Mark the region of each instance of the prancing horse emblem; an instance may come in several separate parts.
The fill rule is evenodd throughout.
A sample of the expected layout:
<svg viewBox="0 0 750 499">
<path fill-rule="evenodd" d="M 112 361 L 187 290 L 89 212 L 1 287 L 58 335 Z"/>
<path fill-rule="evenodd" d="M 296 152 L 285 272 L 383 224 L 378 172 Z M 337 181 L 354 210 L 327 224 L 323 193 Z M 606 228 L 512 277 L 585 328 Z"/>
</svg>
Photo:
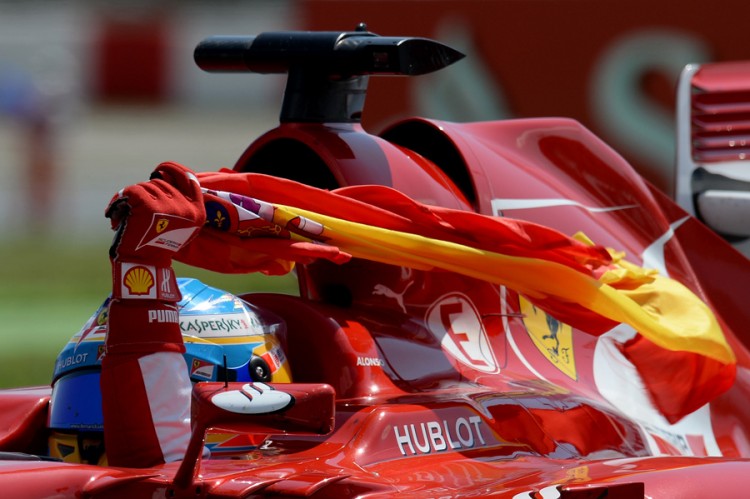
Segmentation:
<svg viewBox="0 0 750 499">
<path fill-rule="evenodd" d="M 577 380 L 577 373 L 574 355 L 572 328 L 568 325 L 557 320 L 519 295 L 520 308 L 523 315 L 523 323 L 536 348 L 557 368 L 573 380 Z"/>
</svg>

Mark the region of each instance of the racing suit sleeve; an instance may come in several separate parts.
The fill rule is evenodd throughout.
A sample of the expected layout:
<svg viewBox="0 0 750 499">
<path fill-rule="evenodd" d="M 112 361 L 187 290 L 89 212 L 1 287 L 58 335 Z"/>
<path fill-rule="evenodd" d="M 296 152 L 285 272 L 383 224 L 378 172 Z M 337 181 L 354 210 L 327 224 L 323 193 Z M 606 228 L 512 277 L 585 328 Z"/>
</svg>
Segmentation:
<svg viewBox="0 0 750 499">
<path fill-rule="evenodd" d="M 109 327 L 105 342 L 106 352 L 102 362 L 101 385 L 105 447 L 110 466 L 147 467 L 182 459 L 190 436 L 191 383 L 182 354 L 185 350 L 179 325 L 176 304 L 181 298 L 172 267 L 172 257 L 196 235 L 205 221 L 205 214 L 200 187 L 192 172 L 174 163 L 164 163 L 156 169 L 150 181 L 127 187 L 114 196 L 105 213 L 116 233 L 110 250 L 113 284 L 108 321 Z"/>
</svg>

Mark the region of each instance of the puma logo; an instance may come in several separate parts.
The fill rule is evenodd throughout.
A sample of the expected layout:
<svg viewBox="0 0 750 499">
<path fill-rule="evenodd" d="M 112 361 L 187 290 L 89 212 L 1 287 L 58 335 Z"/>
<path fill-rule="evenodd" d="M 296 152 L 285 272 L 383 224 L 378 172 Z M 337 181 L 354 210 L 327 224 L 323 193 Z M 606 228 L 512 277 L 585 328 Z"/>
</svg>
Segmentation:
<svg viewBox="0 0 750 499">
<path fill-rule="evenodd" d="M 410 281 L 399 294 L 390 288 L 382 284 L 375 285 L 372 295 L 376 295 L 385 296 L 385 297 L 395 299 L 402 311 L 406 314 L 406 308 L 404 302 L 404 295 L 413 283 L 413 281 Z"/>
</svg>

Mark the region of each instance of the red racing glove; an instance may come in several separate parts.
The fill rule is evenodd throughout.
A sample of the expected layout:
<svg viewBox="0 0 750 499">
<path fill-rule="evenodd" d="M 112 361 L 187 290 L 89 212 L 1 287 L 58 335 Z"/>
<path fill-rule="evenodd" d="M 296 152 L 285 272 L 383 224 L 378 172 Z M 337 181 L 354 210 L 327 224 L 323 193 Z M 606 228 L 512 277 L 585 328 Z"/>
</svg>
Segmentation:
<svg viewBox="0 0 750 499">
<path fill-rule="evenodd" d="M 111 220 L 112 227 L 116 232 L 110 251 L 114 275 L 114 298 L 155 299 L 172 302 L 179 301 L 180 297 L 174 282 L 174 275 L 165 271 L 171 267 L 172 257 L 194 237 L 205 222 L 205 211 L 200 186 L 194 173 L 188 169 L 175 163 L 161 163 L 152 174 L 150 181 L 126 187 L 113 197 L 105 212 L 105 216 Z"/>
<path fill-rule="evenodd" d="M 114 196 L 105 211 L 105 216 L 110 218 L 112 227 L 116 232 L 110 251 L 113 275 L 113 298 L 110 310 L 107 344 L 108 354 L 120 348 L 122 353 L 151 352 L 162 350 L 178 350 L 182 348 L 176 309 L 172 304 L 178 302 L 181 297 L 171 265 L 173 256 L 196 235 L 205 222 L 205 210 L 200 186 L 194 172 L 176 163 L 161 163 L 153 173 L 150 181 L 126 187 Z"/>
</svg>

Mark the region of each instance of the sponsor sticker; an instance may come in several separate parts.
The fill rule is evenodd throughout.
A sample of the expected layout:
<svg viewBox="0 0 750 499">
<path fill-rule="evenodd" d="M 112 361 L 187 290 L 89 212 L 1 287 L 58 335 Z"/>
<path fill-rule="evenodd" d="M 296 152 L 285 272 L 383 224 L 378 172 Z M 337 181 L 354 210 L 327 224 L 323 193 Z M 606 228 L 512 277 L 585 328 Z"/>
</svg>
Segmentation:
<svg viewBox="0 0 750 499">
<path fill-rule="evenodd" d="M 444 351 L 463 364 L 480 371 L 487 373 L 498 373 L 499 369 L 480 315 L 471 301 L 466 295 L 459 293 L 452 293 L 443 296 L 432 305 L 426 315 L 426 324 L 434 336 L 439 340 Z"/>
<path fill-rule="evenodd" d="M 260 382 L 255 382 L 242 385 L 241 390 L 231 390 L 219 392 L 210 399 L 215 406 L 230 412 L 242 414 L 268 414 L 286 409 L 294 404 L 294 399 L 292 395 Z"/>
<path fill-rule="evenodd" d="M 180 314 L 180 327 L 183 334 L 198 336 L 206 338 L 213 338 L 254 335 L 263 335 L 262 330 L 256 327 L 247 320 L 247 315 L 243 313 L 236 314 L 224 314 L 192 316 L 185 314 Z"/>
<path fill-rule="evenodd" d="M 179 323 L 179 315 L 177 310 L 161 309 L 152 309 L 147 311 L 148 323 L 172 323 L 176 324 Z"/>
<path fill-rule="evenodd" d="M 151 224 L 139 243 L 137 249 L 147 246 L 157 247 L 175 252 L 180 250 L 185 243 L 189 241 L 198 228 L 192 220 L 182 217 L 169 214 L 153 213 Z"/>
<path fill-rule="evenodd" d="M 396 444 L 402 456 L 407 456 L 452 450 L 468 449 L 487 446 L 483 433 L 482 427 L 484 423 L 481 417 L 474 415 L 473 416 L 436 420 L 410 424 L 394 425 L 393 430 Z"/>
<path fill-rule="evenodd" d="M 520 310 L 523 316 L 522 320 L 526 330 L 537 349 L 558 369 L 573 380 L 577 380 L 577 373 L 573 345 L 573 334 L 572 327 L 557 320 L 519 295 Z"/>
<path fill-rule="evenodd" d="M 272 367 L 272 372 L 277 371 L 282 365 L 285 360 L 285 356 L 282 350 L 277 347 L 275 347 L 260 356 Z"/>
<path fill-rule="evenodd" d="M 133 298 L 156 299 L 155 276 L 155 267 L 137 264 L 122 263 L 122 281 L 121 290 L 123 298 Z"/>
<path fill-rule="evenodd" d="M 212 363 L 198 359 L 193 359 L 191 367 L 191 376 L 199 377 L 206 379 L 213 379 L 215 367 Z"/>
<path fill-rule="evenodd" d="M 110 298 L 108 297 L 105 301 L 79 332 L 70 341 L 76 343 L 76 349 L 85 341 L 103 341 L 108 329 L 108 315 Z"/>
<path fill-rule="evenodd" d="M 119 274 L 119 297 L 127 299 L 156 299 L 174 302 L 179 300 L 180 294 L 172 269 L 168 267 L 158 268 L 154 266 L 135 263 L 121 262 L 118 266 L 117 270 Z"/>
<path fill-rule="evenodd" d="M 60 371 L 67 368 L 81 364 L 86 364 L 89 353 L 78 353 L 57 359 L 55 371 Z"/>
</svg>

